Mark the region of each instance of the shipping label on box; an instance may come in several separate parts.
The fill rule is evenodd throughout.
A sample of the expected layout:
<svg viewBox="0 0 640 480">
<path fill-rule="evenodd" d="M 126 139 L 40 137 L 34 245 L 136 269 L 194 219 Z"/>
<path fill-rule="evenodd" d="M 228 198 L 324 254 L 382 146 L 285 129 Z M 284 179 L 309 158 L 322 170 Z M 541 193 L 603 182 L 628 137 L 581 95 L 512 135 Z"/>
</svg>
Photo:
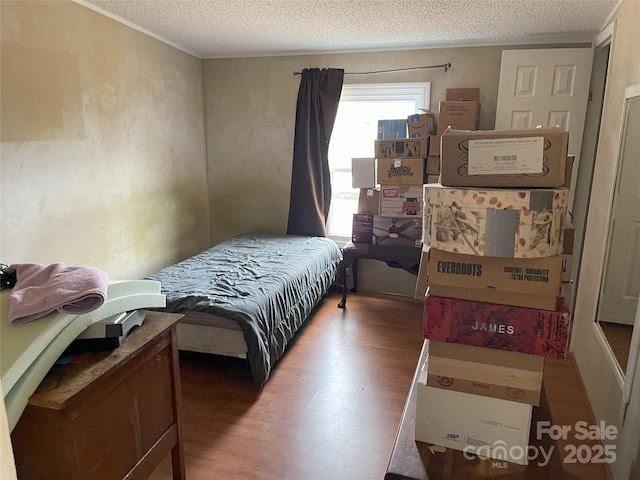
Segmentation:
<svg viewBox="0 0 640 480">
<path fill-rule="evenodd" d="M 533 189 L 529 190 L 448 188 L 438 184 L 425 184 L 424 189 L 424 243 L 435 248 L 456 253 L 499 257 L 536 258 L 560 255 L 562 251 L 562 235 L 567 206 L 567 189 Z"/>
<path fill-rule="evenodd" d="M 421 234 L 422 226 L 422 220 L 418 218 L 394 218 L 375 215 L 373 218 L 373 243 L 377 245 L 388 246 L 408 246 L 422 248 Z"/>
<path fill-rule="evenodd" d="M 409 138 L 422 137 L 427 137 L 436 133 L 435 122 L 435 115 L 431 112 L 425 112 L 427 113 L 416 114 L 408 116 L 407 121 L 407 128 Z"/>
<path fill-rule="evenodd" d="M 424 322 L 424 337 L 430 340 L 462 344 L 517 352 L 547 357 L 564 359 L 567 351 L 570 326 L 570 313 L 562 297 L 558 303 L 558 311 L 553 311 L 433 296 L 429 288 L 425 297 Z"/>
<path fill-rule="evenodd" d="M 479 118 L 480 104 L 474 101 L 441 101 L 439 108 L 438 133 L 441 134 L 449 128 L 456 130 L 477 130 Z"/>
<path fill-rule="evenodd" d="M 376 175 L 377 183 L 384 185 L 423 185 L 424 177 L 424 159 L 377 159 L 376 166 Z"/>
<path fill-rule="evenodd" d="M 469 175 L 521 174 L 543 174 L 543 158 L 544 136 L 534 137 L 506 138 L 502 139 L 482 139 L 469 141 L 468 168 Z"/>
<path fill-rule="evenodd" d="M 381 140 L 384 139 L 402 139 L 407 138 L 407 123 L 406 119 L 392 119 L 388 120 L 378 120 L 378 126 L 377 139 Z"/>
<path fill-rule="evenodd" d="M 456 187 L 462 186 L 524 188 L 529 187 L 561 187 L 567 184 L 567 176 L 570 172 L 567 163 L 568 133 L 561 127 L 497 131 L 466 131 L 448 130 L 441 135 L 441 165 L 442 185 Z M 542 149 L 541 167 L 539 164 L 541 145 Z"/>
<path fill-rule="evenodd" d="M 427 385 L 440 388 L 530 404 L 539 405 L 542 388 L 544 357 L 501 350 L 452 343 L 428 341 L 429 355 Z"/>
<path fill-rule="evenodd" d="M 359 192 L 358 210 L 357 214 L 379 214 L 380 200 L 380 190 L 371 188 L 361 188 Z"/>
<path fill-rule="evenodd" d="M 423 194 L 423 187 L 416 185 L 395 185 L 397 186 L 382 185 L 380 199 L 380 215 L 390 217 L 418 217 L 422 218 Z"/>
<path fill-rule="evenodd" d="M 374 214 L 353 214 L 352 227 L 352 241 L 358 243 L 373 244 L 373 222 Z"/>
<path fill-rule="evenodd" d="M 427 138 L 417 137 L 415 138 L 409 138 L 393 140 L 375 140 L 375 155 L 377 159 L 415 158 L 425 159 L 428 153 L 427 144 Z"/>
<path fill-rule="evenodd" d="M 415 440 L 471 453 L 481 454 L 485 457 L 496 458 L 523 465 L 528 463 L 528 448 L 533 407 L 529 404 L 465 393 L 428 386 L 426 379 L 427 368 L 424 364 L 420 371 L 416 387 Z"/>
<path fill-rule="evenodd" d="M 376 184 L 375 175 L 375 158 L 352 158 L 352 188 L 375 188 Z"/>
<path fill-rule="evenodd" d="M 562 257 L 558 255 L 544 258 L 512 258 L 477 256 L 453 253 L 437 249 L 429 249 L 428 264 L 428 277 L 433 295 L 455 298 L 550 310 L 556 310 L 557 298 L 560 294 L 562 267 Z"/>
</svg>

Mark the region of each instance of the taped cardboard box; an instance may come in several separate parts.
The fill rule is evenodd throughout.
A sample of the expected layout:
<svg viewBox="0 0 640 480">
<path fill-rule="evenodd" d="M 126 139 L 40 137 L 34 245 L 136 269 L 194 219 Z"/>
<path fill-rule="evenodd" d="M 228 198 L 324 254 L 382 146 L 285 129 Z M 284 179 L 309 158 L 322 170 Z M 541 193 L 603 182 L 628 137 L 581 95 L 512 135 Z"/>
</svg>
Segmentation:
<svg viewBox="0 0 640 480">
<path fill-rule="evenodd" d="M 427 273 L 432 294 L 438 296 L 495 303 L 547 310 L 556 310 L 561 287 L 563 259 L 560 255 L 542 258 L 509 258 L 478 256 L 453 253 L 433 248 L 428 248 L 428 264 Z"/>
<path fill-rule="evenodd" d="M 523 188 L 530 187 L 559 187 L 567 185 L 567 164 L 568 134 L 563 128 L 554 127 L 518 130 L 494 131 L 466 131 L 451 129 L 444 132 L 441 138 L 441 165 L 442 185 L 456 187 L 462 186 Z"/>
<path fill-rule="evenodd" d="M 456 343 L 516 352 L 546 357 L 564 359 L 567 352 L 570 328 L 570 312 L 563 298 L 559 299 L 557 311 L 552 311 L 482 302 L 463 300 L 432 295 L 429 287 L 425 296 L 424 323 L 424 335 L 427 340 Z"/>
<path fill-rule="evenodd" d="M 375 158 L 351 158 L 352 166 L 352 188 L 375 188 L 376 184 L 375 176 L 376 172 L 375 167 Z"/>
<path fill-rule="evenodd" d="M 438 156 L 440 156 L 441 150 L 441 135 L 430 135 L 429 138 L 429 155 Z"/>
<path fill-rule="evenodd" d="M 542 388 L 544 357 L 507 351 L 445 342 L 428 341 L 429 352 L 427 385 L 433 387 L 529 404 L 539 406 Z"/>
<path fill-rule="evenodd" d="M 441 134 L 449 128 L 456 130 L 477 130 L 479 119 L 480 104 L 476 101 L 440 101 L 439 108 L 438 128 L 437 133 Z"/>
<path fill-rule="evenodd" d="M 414 114 L 407 117 L 407 127 L 408 137 L 412 138 L 419 137 L 427 137 L 436 133 L 435 120 L 435 114 L 432 112 L 424 112 L 426 113 Z"/>
<path fill-rule="evenodd" d="M 361 188 L 359 192 L 358 210 L 357 214 L 379 214 L 380 200 L 380 190 L 371 188 Z"/>
<path fill-rule="evenodd" d="M 528 461 L 527 455 L 533 407 L 529 404 L 481 396 L 428 386 L 426 380 L 428 359 L 420 368 L 416 389 L 415 440 L 422 442 L 467 452 L 481 454 L 485 457 L 498 458 L 522 465 L 526 465 Z"/>
<path fill-rule="evenodd" d="M 391 140 L 374 140 L 375 152 L 375 157 L 379 159 L 414 158 L 425 159 L 428 152 L 428 138 L 417 137 L 415 138 L 410 138 Z"/>
<path fill-rule="evenodd" d="M 575 226 L 571 222 L 569 215 L 565 216 L 565 220 L 563 232 L 563 254 L 569 255 L 573 253 L 575 238 Z"/>
<path fill-rule="evenodd" d="M 380 193 L 380 202 L 379 215 L 389 217 L 418 217 L 422 220 L 423 200 L 423 189 L 422 185 L 382 185 Z"/>
<path fill-rule="evenodd" d="M 409 159 L 405 158 L 399 159 L 382 159 L 378 158 L 376 162 L 376 179 L 378 184 L 383 185 L 423 185 L 424 181 L 424 159 Z"/>
<path fill-rule="evenodd" d="M 456 253 L 511 258 L 539 258 L 560 255 L 562 251 L 562 235 L 567 206 L 567 190 L 563 188 L 557 189 L 490 189 L 448 188 L 438 184 L 425 184 L 424 189 L 424 229 L 423 242 L 431 247 Z"/>
<path fill-rule="evenodd" d="M 433 183 L 439 183 L 439 175 L 432 174 L 428 174 L 426 179 L 426 183 L 430 184 Z"/>
</svg>

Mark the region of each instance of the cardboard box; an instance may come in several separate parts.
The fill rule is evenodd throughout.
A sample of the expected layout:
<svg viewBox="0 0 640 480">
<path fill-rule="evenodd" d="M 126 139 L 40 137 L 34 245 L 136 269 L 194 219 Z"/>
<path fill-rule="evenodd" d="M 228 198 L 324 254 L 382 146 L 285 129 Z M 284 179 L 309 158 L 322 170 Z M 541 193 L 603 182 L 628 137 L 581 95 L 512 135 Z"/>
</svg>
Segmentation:
<svg viewBox="0 0 640 480">
<path fill-rule="evenodd" d="M 378 120 L 378 126 L 377 139 L 381 140 L 384 139 L 399 139 L 407 138 L 407 119 L 391 119 L 389 120 Z"/>
<path fill-rule="evenodd" d="M 357 214 L 379 214 L 380 198 L 380 190 L 371 188 L 361 188 L 359 194 L 358 209 Z"/>
<path fill-rule="evenodd" d="M 375 166 L 375 158 L 351 158 L 352 166 L 352 188 L 375 188 L 376 186 L 375 173 L 376 175 Z"/>
<path fill-rule="evenodd" d="M 448 188 L 438 184 L 425 184 L 424 189 L 424 231 L 423 240 L 426 245 L 446 251 L 475 255 L 516 258 L 539 258 L 562 254 L 562 233 L 567 206 L 567 189 L 488 189 Z"/>
<path fill-rule="evenodd" d="M 422 137 L 427 137 L 436 133 L 436 129 L 435 116 L 433 112 L 427 112 L 419 114 L 414 114 L 407 117 L 407 130 L 409 138 Z"/>
<path fill-rule="evenodd" d="M 434 175 L 428 174 L 426 179 L 426 183 L 430 184 L 433 183 L 439 183 L 439 175 Z"/>
<path fill-rule="evenodd" d="M 394 218 L 368 214 L 353 214 L 352 242 L 384 246 L 400 246 L 421 248 L 422 246 L 420 235 L 422 228 L 422 223 L 420 219 L 413 218 Z"/>
<path fill-rule="evenodd" d="M 429 155 L 426 160 L 426 166 L 425 170 L 427 175 L 438 175 L 439 177 L 440 171 L 440 157 L 433 155 Z"/>
<path fill-rule="evenodd" d="M 375 140 L 375 155 L 377 159 L 417 158 L 422 159 L 426 158 L 428 151 L 428 138 L 415 137 L 417 138 L 410 138 L 391 140 Z"/>
<path fill-rule="evenodd" d="M 379 215 L 389 217 L 418 217 L 422 220 L 423 200 L 423 189 L 422 185 L 382 185 L 380 193 L 380 202 Z"/>
<path fill-rule="evenodd" d="M 436 156 L 440 156 L 441 150 L 441 135 L 430 135 L 429 138 L 429 149 L 428 154 L 431 155 Z"/>
<path fill-rule="evenodd" d="M 373 222 L 374 214 L 353 214 L 352 227 L 352 242 L 358 243 L 373 244 Z"/>
<path fill-rule="evenodd" d="M 462 344 L 517 352 L 547 357 L 563 359 L 567 353 L 570 325 L 570 313 L 563 298 L 558 301 L 558 311 L 551 311 L 434 296 L 428 288 L 425 298 L 424 321 L 424 336 L 429 340 Z"/>
<path fill-rule="evenodd" d="M 437 133 L 441 134 L 449 128 L 456 130 L 477 130 L 478 128 L 480 105 L 477 101 L 441 101 L 439 108 L 438 128 Z"/>
<path fill-rule="evenodd" d="M 426 366 L 420 372 L 416 388 L 415 440 L 427 443 L 507 461 L 523 465 L 528 464 L 527 454 L 533 407 L 528 404 L 431 387 L 426 384 Z"/>
<path fill-rule="evenodd" d="M 376 164 L 376 181 L 381 185 L 423 185 L 424 175 L 424 159 L 410 159 L 406 158 L 400 159 L 382 159 L 378 158 Z"/>
<path fill-rule="evenodd" d="M 438 296 L 550 310 L 556 310 L 561 287 L 562 265 L 563 261 L 561 255 L 543 258 L 512 258 L 490 257 L 460 254 L 429 248 L 427 273 L 432 294 Z"/>
<path fill-rule="evenodd" d="M 523 188 L 530 187 L 560 187 L 566 185 L 568 134 L 563 128 L 554 127 L 518 130 L 496 131 L 463 131 L 451 129 L 443 133 L 441 139 L 441 172 L 443 185 L 454 187 L 466 186 Z"/>
<path fill-rule="evenodd" d="M 575 226 L 571 223 L 570 216 L 566 215 L 565 217 L 563 233 L 563 254 L 571 255 L 573 253 L 575 238 Z"/>
<path fill-rule="evenodd" d="M 479 102 L 480 98 L 480 88 L 447 88 L 445 93 L 446 97 L 445 100 L 450 101 L 475 101 Z"/>
<path fill-rule="evenodd" d="M 571 283 L 571 275 L 573 255 L 569 254 L 565 255 L 564 254 L 560 257 L 562 258 L 562 273 L 561 277 L 562 283 Z"/>
<path fill-rule="evenodd" d="M 429 249 L 423 246 L 420 261 L 418 273 L 416 281 L 416 285 L 414 293 L 414 299 L 420 301 L 424 301 L 425 294 L 428 287 L 428 269 Z"/>
<path fill-rule="evenodd" d="M 428 359 L 427 385 L 433 387 L 529 404 L 539 406 L 542 388 L 544 357 L 507 351 L 444 342 L 428 341 L 429 352 Z"/>
</svg>

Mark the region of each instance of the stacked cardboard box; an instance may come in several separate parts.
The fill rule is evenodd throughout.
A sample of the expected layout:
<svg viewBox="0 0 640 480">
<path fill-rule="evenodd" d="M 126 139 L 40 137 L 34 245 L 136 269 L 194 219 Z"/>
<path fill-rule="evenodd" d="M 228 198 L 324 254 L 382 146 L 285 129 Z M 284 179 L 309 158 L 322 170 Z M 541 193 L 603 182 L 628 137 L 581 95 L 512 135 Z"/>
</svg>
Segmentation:
<svg viewBox="0 0 640 480">
<path fill-rule="evenodd" d="M 479 88 L 450 88 L 446 90 L 446 100 L 439 103 L 438 127 L 436 131 L 429 135 L 429 150 L 426 165 L 426 174 L 430 176 L 426 183 L 436 183 L 441 170 L 441 135 L 449 128 L 460 130 L 477 130 L 479 121 L 479 113 L 480 109 L 479 96 Z"/>
<path fill-rule="evenodd" d="M 442 161 L 441 184 L 424 186 L 424 248 L 415 297 L 424 299 L 424 334 L 430 349 L 423 377 L 419 383 L 415 439 L 525 465 L 532 406 L 539 405 L 544 357 L 565 358 L 570 330 L 570 313 L 560 293 L 564 235 L 567 207 L 567 190 L 564 186 L 567 169 L 567 134 L 559 129 L 530 129 L 530 131 L 484 132 L 447 130 L 442 137 Z"/>
<path fill-rule="evenodd" d="M 409 129 L 409 120 L 406 118 L 394 120 L 381 120 L 378 124 L 378 137 L 374 141 L 375 159 L 352 159 L 353 187 L 360 189 L 358 211 L 353 217 L 352 242 L 365 243 L 386 246 L 408 246 L 420 248 L 422 244 L 423 190 L 425 168 L 424 163 L 427 152 L 428 136 L 415 136 L 416 131 Z M 409 130 L 414 134 L 411 138 L 406 134 Z M 426 116 L 424 125 L 430 125 Z"/>
</svg>

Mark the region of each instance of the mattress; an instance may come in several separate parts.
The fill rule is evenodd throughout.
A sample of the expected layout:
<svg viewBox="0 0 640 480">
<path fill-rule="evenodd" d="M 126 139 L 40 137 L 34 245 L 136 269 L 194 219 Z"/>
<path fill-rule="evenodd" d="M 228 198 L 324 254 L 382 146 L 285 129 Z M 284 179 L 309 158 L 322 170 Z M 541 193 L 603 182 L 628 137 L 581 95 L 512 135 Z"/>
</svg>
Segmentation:
<svg viewBox="0 0 640 480">
<path fill-rule="evenodd" d="M 265 384 L 275 363 L 283 354 L 288 343 L 326 293 L 336 276 L 342 253 L 336 243 L 327 238 L 290 235 L 280 236 L 257 233 L 247 233 L 232 238 L 185 260 L 165 268 L 145 278 L 161 282 L 161 291 L 166 297 L 166 306 L 163 311 L 179 313 L 187 311 L 204 312 L 236 321 L 242 330 L 255 383 L 259 388 Z"/>
</svg>

